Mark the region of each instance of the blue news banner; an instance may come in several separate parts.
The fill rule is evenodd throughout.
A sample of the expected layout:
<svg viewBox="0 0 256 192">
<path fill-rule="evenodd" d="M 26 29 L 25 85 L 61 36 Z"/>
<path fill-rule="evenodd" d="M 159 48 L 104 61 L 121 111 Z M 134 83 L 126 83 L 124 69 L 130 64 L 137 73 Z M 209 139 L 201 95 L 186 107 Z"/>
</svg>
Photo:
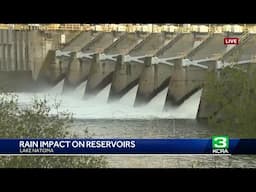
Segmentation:
<svg viewBox="0 0 256 192">
<path fill-rule="evenodd" d="M 256 139 L 230 139 L 225 136 L 219 136 L 208 139 L 0 139 L 0 154 L 5 154 L 9 155 L 14 154 L 70 154 L 141 154 L 256 154 Z"/>
</svg>

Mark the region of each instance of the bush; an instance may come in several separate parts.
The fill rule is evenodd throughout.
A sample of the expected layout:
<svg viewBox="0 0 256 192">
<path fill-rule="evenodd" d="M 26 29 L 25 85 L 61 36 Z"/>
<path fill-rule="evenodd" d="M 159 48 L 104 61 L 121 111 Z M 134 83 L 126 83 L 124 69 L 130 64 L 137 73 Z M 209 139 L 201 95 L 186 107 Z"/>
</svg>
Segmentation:
<svg viewBox="0 0 256 192">
<path fill-rule="evenodd" d="M 69 134 L 68 130 L 71 126 L 73 122 L 73 118 L 71 113 L 59 111 L 60 103 L 55 102 L 51 107 L 48 103 L 46 99 L 38 99 L 34 98 L 33 104 L 30 106 L 19 106 L 17 95 L 9 93 L 0 93 L 0 138 L 72 138 L 77 137 Z M 106 160 L 101 156 L 0 156 L 0 167 L 13 168 L 87 168 L 106 167 Z"/>
<path fill-rule="evenodd" d="M 256 96 L 256 70 L 250 64 L 248 68 L 246 68 L 243 66 L 237 66 L 227 67 L 221 70 L 220 74 L 216 76 L 216 73 L 209 74 L 207 83 L 204 87 L 207 91 L 205 95 L 206 102 L 210 104 L 216 108 L 215 112 L 209 119 L 209 125 L 213 127 L 219 131 L 219 134 L 228 134 L 233 137 L 256 137 L 256 104 L 255 100 Z"/>
</svg>

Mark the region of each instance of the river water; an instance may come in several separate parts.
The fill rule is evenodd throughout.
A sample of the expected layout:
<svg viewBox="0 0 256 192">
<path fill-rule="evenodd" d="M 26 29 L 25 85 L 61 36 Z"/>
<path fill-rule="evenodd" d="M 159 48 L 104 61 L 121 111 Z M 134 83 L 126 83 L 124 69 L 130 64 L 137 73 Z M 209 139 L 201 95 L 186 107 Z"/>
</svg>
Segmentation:
<svg viewBox="0 0 256 192">
<path fill-rule="evenodd" d="M 84 82 L 76 88 L 73 92 L 62 94 L 64 81 L 63 81 L 47 92 L 35 93 L 17 93 L 20 105 L 31 105 L 33 97 L 42 98 L 46 98 L 52 105 L 56 100 L 61 102 L 60 110 L 65 110 L 73 113 L 75 120 L 70 132 L 81 138 L 89 137 L 96 138 L 209 138 L 213 135 L 220 135 L 217 130 L 209 127 L 206 122 L 200 122 L 196 120 L 196 115 L 198 108 L 201 94 L 201 90 L 197 92 L 188 99 L 180 106 L 171 108 L 167 111 L 163 111 L 165 100 L 167 93 L 167 88 L 161 92 L 155 97 L 146 106 L 133 108 L 138 86 L 132 89 L 118 101 L 113 103 L 107 103 L 107 101 L 111 85 L 109 85 L 101 91 L 94 97 L 86 100 L 82 99 L 86 86 L 86 82 Z M 169 167 L 173 168 L 202 167 L 256 167 L 256 156 L 252 155 L 106 155 L 109 167 L 141 167 L 158 167 L 163 168 Z M 225 135 L 234 135 L 234 130 L 226 130 Z M 235 136 L 239 137 L 239 133 Z"/>
</svg>

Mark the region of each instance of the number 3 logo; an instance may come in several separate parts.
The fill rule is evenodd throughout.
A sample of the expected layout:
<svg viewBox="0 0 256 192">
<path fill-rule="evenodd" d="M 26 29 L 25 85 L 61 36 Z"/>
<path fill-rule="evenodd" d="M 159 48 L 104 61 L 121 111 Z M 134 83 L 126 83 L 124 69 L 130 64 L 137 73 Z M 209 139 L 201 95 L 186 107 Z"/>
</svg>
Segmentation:
<svg viewBox="0 0 256 192">
<path fill-rule="evenodd" d="M 212 139 L 212 145 L 213 149 L 225 149 L 229 148 L 229 137 L 227 136 L 213 136 Z"/>
<path fill-rule="evenodd" d="M 214 138 L 214 147 L 219 148 L 226 148 L 227 146 L 227 138 L 225 137 L 216 137 L 218 138 Z"/>
</svg>

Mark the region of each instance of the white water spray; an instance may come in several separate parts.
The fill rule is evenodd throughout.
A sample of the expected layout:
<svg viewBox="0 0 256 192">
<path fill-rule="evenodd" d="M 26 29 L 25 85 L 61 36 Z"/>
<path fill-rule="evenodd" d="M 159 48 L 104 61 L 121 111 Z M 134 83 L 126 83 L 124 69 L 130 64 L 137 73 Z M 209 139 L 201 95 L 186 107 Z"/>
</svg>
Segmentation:
<svg viewBox="0 0 256 192">
<path fill-rule="evenodd" d="M 156 95 L 147 105 L 140 107 L 134 107 L 135 98 L 138 88 L 138 84 L 130 90 L 118 101 L 110 103 L 107 102 L 108 98 L 110 92 L 111 84 L 108 85 L 103 89 L 95 96 L 87 100 L 82 99 L 84 92 L 86 88 L 87 81 L 80 84 L 72 93 L 65 94 L 61 94 L 64 86 L 64 81 L 61 81 L 53 88 L 47 92 L 35 93 L 18 93 L 19 101 L 22 105 L 31 104 L 34 96 L 38 98 L 42 98 L 46 97 L 50 104 L 54 103 L 55 99 L 58 101 L 61 101 L 61 105 L 60 110 L 66 110 L 73 113 L 75 118 L 88 119 L 142 119 L 163 118 L 174 119 L 172 118 L 191 119 L 195 119 L 199 104 L 202 91 L 201 90 L 195 93 L 182 104 L 180 106 L 171 108 L 167 111 L 163 111 L 164 106 L 168 90 L 168 88 L 166 88 Z"/>
</svg>

